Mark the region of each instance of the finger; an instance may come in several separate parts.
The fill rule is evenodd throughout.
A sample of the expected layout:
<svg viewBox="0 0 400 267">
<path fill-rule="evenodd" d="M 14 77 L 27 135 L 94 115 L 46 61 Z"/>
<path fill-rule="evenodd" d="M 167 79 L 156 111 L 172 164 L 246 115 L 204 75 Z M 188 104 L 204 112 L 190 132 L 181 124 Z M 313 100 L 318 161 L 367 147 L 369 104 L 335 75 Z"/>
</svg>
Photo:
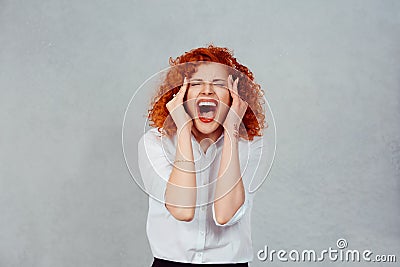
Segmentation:
<svg viewBox="0 0 400 267">
<path fill-rule="evenodd" d="M 232 77 L 231 74 L 228 80 L 231 80 L 229 81 L 228 82 L 229 88 L 232 98 L 234 98 L 234 99 L 238 97 L 238 88 L 237 90 L 238 82 L 239 78 L 237 78 L 234 82 Z"/>
<path fill-rule="evenodd" d="M 237 89 L 238 86 L 239 78 L 238 78 L 234 81 L 233 86 L 233 90 L 238 96 L 238 87 Z"/>
<path fill-rule="evenodd" d="M 232 75 L 229 75 L 228 77 L 228 81 L 227 86 L 228 84 L 228 89 L 232 95 L 233 87 L 233 82 Z"/>
<path fill-rule="evenodd" d="M 182 100 L 184 96 L 188 86 L 187 78 L 185 76 L 184 79 L 183 84 L 177 94 L 177 97 L 180 97 Z"/>
</svg>

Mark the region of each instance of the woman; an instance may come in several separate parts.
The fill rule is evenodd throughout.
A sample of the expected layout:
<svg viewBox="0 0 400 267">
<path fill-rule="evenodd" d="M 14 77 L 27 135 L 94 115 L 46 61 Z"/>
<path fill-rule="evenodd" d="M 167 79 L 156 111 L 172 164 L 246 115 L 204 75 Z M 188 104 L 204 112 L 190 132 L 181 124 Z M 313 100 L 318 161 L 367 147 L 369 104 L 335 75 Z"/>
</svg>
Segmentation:
<svg viewBox="0 0 400 267">
<path fill-rule="evenodd" d="M 139 143 L 139 166 L 146 189 L 149 194 L 149 208 L 147 224 L 147 233 L 154 258 L 153 266 L 190 266 L 198 264 L 207 264 L 211 266 L 247 266 L 253 258 L 250 216 L 254 194 L 249 192 L 248 187 L 257 166 L 263 145 L 261 136 L 264 125 L 264 116 L 262 106 L 262 91 L 259 85 L 253 82 L 254 78 L 252 72 L 246 67 L 240 64 L 228 49 L 210 45 L 206 47 L 194 49 L 170 61 L 171 67 L 161 85 L 149 111 L 149 119 L 154 127 L 143 136 Z"/>
</svg>

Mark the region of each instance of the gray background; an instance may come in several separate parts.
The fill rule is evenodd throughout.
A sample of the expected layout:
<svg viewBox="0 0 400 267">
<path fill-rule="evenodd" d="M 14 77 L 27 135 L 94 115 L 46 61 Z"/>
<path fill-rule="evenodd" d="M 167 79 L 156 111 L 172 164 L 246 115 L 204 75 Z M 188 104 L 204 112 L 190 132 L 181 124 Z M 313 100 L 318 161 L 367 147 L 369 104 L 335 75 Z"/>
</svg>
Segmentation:
<svg viewBox="0 0 400 267">
<path fill-rule="evenodd" d="M 400 258 L 400 184 L 400 98 L 399 81 L 400 1 L 107 1 L 19 1 L 1 0 L 0 5 L 0 242 L 0 266 L 149 266 L 152 257 L 145 233 L 147 197 L 132 180 L 125 164 L 121 144 L 121 130 L 124 111 L 135 89 L 152 74 L 168 66 L 168 58 L 211 42 L 232 48 L 240 61 L 252 69 L 258 82 L 263 85 L 275 116 L 277 131 L 277 155 L 269 177 L 257 193 L 253 215 L 253 243 L 255 252 L 267 245 L 271 249 L 321 250 L 336 246 L 337 238 L 346 238 L 350 249 L 370 249 L 376 254 L 395 254 Z M 309 263 L 260 262 L 256 259 L 250 266 L 308 266 Z M 369 264 L 373 266 L 393 266 L 393 264 Z"/>
</svg>

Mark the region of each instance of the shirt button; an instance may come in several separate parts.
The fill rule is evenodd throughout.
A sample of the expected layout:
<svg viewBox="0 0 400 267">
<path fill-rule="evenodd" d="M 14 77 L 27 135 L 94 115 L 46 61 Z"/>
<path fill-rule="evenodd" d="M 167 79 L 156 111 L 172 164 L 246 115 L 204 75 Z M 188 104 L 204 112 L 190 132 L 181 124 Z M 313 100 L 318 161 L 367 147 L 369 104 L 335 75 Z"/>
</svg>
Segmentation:
<svg viewBox="0 0 400 267">
<path fill-rule="evenodd" d="M 199 232 L 201 233 L 199 234 L 204 235 L 204 232 L 202 231 Z"/>
<path fill-rule="evenodd" d="M 203 211 L 205 211 L 205 206 L 202 206 L 201 209 Z"/>
</svg>

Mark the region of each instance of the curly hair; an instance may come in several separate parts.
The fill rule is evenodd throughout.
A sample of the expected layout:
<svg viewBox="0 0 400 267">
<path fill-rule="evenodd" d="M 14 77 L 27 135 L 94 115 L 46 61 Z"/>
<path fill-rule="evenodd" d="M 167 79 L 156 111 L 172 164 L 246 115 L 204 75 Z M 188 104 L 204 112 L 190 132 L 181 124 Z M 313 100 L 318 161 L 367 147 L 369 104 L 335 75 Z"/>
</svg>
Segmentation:
<svg viewBox="0 0 400 267">
<path fill-rule="evenodd" d="M 212 62 L 223 64 L 229 66 L 228 71 L 232 76 L 234 80 L 239 76 L 238 93 L 241 98 L 248 103 L 248 106 L 239 129 L 239 136 L 244 139 L 249 140 L 253 140 L 254 136 L 261 136 L 263 127 L 265 129 L 265 116 L 263 112 L 262 104 L 264 104 L 263 97 L 264 93 L 260 86 L 254 82 L 254 75 L 247 67 L 239 63 L 233 55 L 233 52 L 227 48 L 218 47 L 211 44 L 206 47 L 195 48 L 174 59 L 170 57 L 169 63 L 172 68 L 169 69 L 164 79 L 161 83 L 151 103 L 151 107 L 148 111 L 148 117 L 151 122 L 150 126 L 157 127 L 159 132 L 168 136 L 173 136 L 176 132 L 176 126 L 171 117 L 166 105 L 179 90 L 183 83 L 184 77 L 190 78 L 192 74 L 196 72 L 198 66 L 205 63 Z"/>
</svg>

